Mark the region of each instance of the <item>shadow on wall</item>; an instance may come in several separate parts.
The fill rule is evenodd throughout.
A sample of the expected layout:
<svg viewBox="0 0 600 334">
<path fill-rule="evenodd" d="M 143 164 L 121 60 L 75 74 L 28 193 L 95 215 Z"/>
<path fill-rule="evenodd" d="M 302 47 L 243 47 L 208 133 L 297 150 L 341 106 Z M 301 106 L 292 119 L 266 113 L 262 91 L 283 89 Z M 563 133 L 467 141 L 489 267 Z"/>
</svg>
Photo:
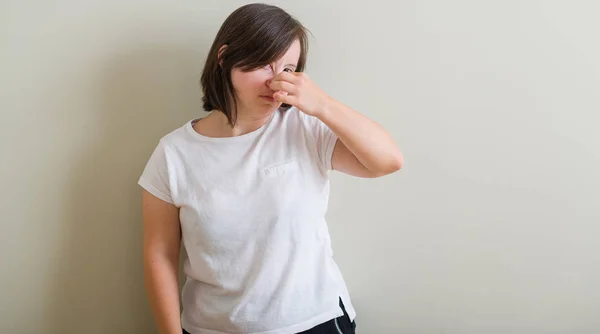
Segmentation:
<svg viewBox="0 0 600 334">
<path fill-rule="evenodd" d="M 48 282 L 51 295 L 47 297 L 47 334 L 59 334 L 84 332 L 89 334 L 152 333 L 156 331 L 147 301 L 143 281 L 141 199 L 137 180 L 160 137 L 180 126 L 187 120 L 202 114 L 199 75 L 205 56 L 194 49 L 173 45 L 156 46 L 155 42 L 152 47 L 132 48 L 130 43 L 127 52 L 112 52 L 112 57 L 93 67 L 97 73 L 90 73 L 90 109 L 80 111 L 90 113 L 89 123 L 72 126 L 87 128 L 83 137 L 88 142 L 80 143 L 77 161 L 72 161 L 70 175 L 70 197 L 63 228 L 65 238 L 60 262 L 55 264 L 57 274 Z"/>
</svg>

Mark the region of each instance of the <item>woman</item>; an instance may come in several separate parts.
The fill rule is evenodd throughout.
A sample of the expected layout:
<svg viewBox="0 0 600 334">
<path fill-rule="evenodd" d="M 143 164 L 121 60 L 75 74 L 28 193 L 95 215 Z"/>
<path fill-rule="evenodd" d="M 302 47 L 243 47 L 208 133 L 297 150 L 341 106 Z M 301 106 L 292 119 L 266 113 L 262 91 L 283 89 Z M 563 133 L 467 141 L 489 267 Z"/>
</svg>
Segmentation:
<svg viewBox="0 0 600 334">
<path fill-rule="evenodd" d="M 160 333 L 214 334 L 219 333 L 285 334 L 298 333 L 354 333 L 356 315 L 340 272 L 332 257 L 329 235 L 324 217 L 329 193 L 328 170 L 334 170 L 360 177 L 377 177 L 399 170 L 403 162 L 402 156 L 390 135 L 377 124 L 327 95 L 303 73 L 307 51 L 307 32 L 300 23 L 278 7 L 261 4 L 250 4 L 237 9 L 223 23 L 209 52 L 202 76 L 204 110 L 212 112 L 206 117 L 190 121 L 161 139 L 138 183 L 143 187 L 144 261 L 146 288 Z M 177 270 L 181 242 L 185 248 L 184 269 L 187 278 L 182 293 L 183 310 L 180 316 Z"/>
</svg>

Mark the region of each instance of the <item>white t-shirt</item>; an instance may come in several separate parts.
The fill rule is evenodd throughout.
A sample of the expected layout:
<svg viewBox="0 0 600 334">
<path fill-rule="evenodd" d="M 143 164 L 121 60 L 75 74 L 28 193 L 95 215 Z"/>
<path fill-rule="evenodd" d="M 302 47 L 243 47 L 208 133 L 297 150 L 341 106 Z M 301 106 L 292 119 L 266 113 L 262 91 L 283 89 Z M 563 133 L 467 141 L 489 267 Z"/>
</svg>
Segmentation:
<svg viewBox="0 0 600 334">
<path fill-rule="evenodd" d="M 257 334 L 291 334 L 306 330 L 344 314 L 339 305 L 340 296 L 351 319 L 356 315 L 342 276 L 332 256 L 331 242 L 325 218 L 329 193 L 328 172 L 331 168 L 331 158 L 337 137 L 326 125 L 316 118 L 305 114 L 292 107 L 287 111 L 276 111 L 269 122 L 253 132 L 236 137 L 214 138 L 200 135 L 193 129 L 191 121 L 161 139 L 139 180 L 140 185 L 155 196 L 180 208 L 180 221 L 185 252 L 184 273 L 188 276 L 182 292 L 182 326 L 192 334 L 252 333 Z"/>
</svg>

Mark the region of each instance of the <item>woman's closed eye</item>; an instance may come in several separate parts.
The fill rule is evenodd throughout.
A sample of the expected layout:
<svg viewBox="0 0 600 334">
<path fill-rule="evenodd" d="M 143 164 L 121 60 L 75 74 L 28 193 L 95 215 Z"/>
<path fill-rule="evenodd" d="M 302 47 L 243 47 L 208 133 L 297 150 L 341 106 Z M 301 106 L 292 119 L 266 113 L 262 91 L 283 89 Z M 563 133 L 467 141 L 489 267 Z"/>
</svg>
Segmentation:
<svg viewBox="0 0 600 334">
<path fill-rule="evenodd" d="M 287 66 L 289 67 L 285 67 L 282 71 L 291 73 L 295 72 L 295 68 L 291 66 Z M 274 72 L 275 70 L 273 66 L 274 65 L 269 64 L 264 66 L 264 69 Z"/>
<path fill-rule="evenodd" d="M 283 68 L 282 72 L 286 72 L 291 73 L 295 72 L 295 67 L 292 65 L 287 65 L 287 67 Z M 275 73 L 276 71 L 275 67 L 271 64 L 268 64 L 264 66 L 263 69 L 268 71 L 271 72 Z"/>
</svg>

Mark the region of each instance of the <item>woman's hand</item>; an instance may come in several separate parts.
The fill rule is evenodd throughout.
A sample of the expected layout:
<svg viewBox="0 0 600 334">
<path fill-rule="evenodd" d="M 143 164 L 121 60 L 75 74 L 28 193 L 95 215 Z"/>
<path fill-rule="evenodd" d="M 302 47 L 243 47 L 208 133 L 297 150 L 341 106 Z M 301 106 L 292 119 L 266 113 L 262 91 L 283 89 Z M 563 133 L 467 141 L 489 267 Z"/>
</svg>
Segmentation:
<svg viewBox="0 0 600 334">
<path fill-rule="evenodd" d="M 333 169 L 352 175 L 363 177 L 379 177 L 399 170 L 403 163 L 403 156 L 389 133 L 378 124 L 338 101 L 331 98 L 327 95 L 305 74 L 301 72 L 282 72 L 274 77 L 269 87 L 275 91 L 273 98 L 280 102 L 293 105 L 306 114 L 316 117 L 337 135 L 338 139 L 333 152 L 332 163 Z"/>
<path fill-rule="evenodd" d="M 274 77 L 270 85 L 271 89 L 276 91 L 272 97 L 279 102 L 295 106 L 301 111 L 309 115 L 317 117 L 321 117 L 331 99 L 326 93 L 322 90 L 303 72 L 282 72 Z"/>
</svg>

